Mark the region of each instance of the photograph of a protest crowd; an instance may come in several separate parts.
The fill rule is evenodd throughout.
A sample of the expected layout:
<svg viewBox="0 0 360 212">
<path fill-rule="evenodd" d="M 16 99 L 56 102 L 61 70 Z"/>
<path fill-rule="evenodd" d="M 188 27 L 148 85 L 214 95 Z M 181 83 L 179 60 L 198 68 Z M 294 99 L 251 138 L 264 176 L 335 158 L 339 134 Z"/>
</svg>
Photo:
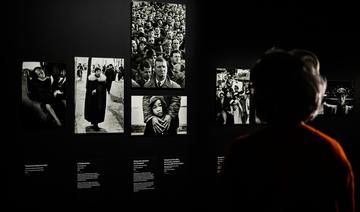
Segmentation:
<svg viewBox="0 0 360 212">
<path fill-rule="evenodd" d="M 250 69 L 235 69 L 217 68 L 216 73 L 216 104 L 215 108 L 216 112 L 216 123 L 220 125 L 231 125 L 246 124 L 250 124 Z"/>
</svg>

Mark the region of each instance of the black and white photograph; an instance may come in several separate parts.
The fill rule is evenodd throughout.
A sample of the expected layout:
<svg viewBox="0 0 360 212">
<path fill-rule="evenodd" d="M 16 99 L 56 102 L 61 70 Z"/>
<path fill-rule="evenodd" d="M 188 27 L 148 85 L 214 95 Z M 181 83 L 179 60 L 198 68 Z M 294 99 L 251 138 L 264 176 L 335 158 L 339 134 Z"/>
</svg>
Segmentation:
<svg viewBox="0 0 360 212">
<path fill-rule="evenodd" d="M 75 76 L 74 80 L 75 98 L 75 134 L 86 133 L 124 133 L 124 79 L 123 75 L 124 69 L 124 59 L 120 58 L 107 58 L 85 57 L 75 57 Z"/>
<path fill-rule="evenodd" d="M 229 126 L 233 125 L 250 124 L 250 69 L 235 69 L 217 68 L 216 73 L 216 104 L 215 108 L 216 112 L 216 123 L 219 125 L 224 125 Z"/>
<path fill-rule="evenodd" d="M 131 135 L 158 136 L 172 136 L 184 134 L 187 134 L 187 96 L 131 96 Z"/>
<path fill-rule="evenodd" d="M 40 129 L 48 129 L 63 128 L 66 123 L 66 103 L 67 71 L 65 65 L 60 63 L 42 62 L 22 62 L 22 108 L 21 119 L 23 128 Z"/>
<path fill-rule="evenodd" d="M 185 53 L 186 21 L 185 23 L 186 9 L 185 4 L 178 4 L 141 1 L 132 1 L 131 28 L 131 88 L 138 88 L 167 89 L 180 89 L 185 87 L 185 72 L 186 68 L 185 59 Z"/>
<path fill-rule="evenodd" d="M 327 84 L 327 88 L 323 98 L 322 110 L 321 110 L 320 114 L 332 116 L 345 116 L 351 114 L 353 110 L 354 104 L 354 91 L 353 82 L 351 81 L 328 81 Z"/>
</svg>

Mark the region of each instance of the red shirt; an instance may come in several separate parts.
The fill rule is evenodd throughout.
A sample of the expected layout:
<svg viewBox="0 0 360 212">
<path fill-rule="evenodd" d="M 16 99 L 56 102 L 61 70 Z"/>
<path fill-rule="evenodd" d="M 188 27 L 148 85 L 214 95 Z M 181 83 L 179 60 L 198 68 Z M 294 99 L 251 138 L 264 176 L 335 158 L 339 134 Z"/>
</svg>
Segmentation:
<svg viewBox="0 0 360 212">
<path fill-rule="evenodd" d="M 221 183 L 225 198 L 224 209 L 243 211 L 301 211 L 305 212 L 314 211 L 354 211 L 354 179 L 351 166 L 341 146 L 336 140 L 305 124 L 300 124 L 295 126 L 279 127 L 268 127 L 256 133 L 237 139 L 229 148 L 225 158 L 221 179 Z"/>
</svg>

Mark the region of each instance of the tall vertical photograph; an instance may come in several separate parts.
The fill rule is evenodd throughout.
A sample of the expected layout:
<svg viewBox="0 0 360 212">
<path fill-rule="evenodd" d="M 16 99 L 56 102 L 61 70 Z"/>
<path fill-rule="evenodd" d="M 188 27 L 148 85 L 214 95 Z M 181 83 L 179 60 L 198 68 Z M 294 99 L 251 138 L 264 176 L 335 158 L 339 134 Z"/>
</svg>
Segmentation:
<svg viewBox="0 0 360 212">
<path fill-rule="evenodd" d="M 224 125 L 229 126 L 233 125 L 250 124 L 250 69 L 236 69 L 216 68 L 216 98 L 215 105 L 216 117 L 215 117 L 217 125 Z"/>
<path fill-rule="evenodd" d="M 185 73 L 186 69 L 185 56 L 186 18 L 186 9 L 185 4 L 178 4 L 141 1 L 132 1 L 131 28 L 131 88 L 138 88 L 167 89 L 180 89 L 185 87 Z"/>
<path fill-rule="evenodd" d="M 75 134 L 88 133 L 124 133 L 124 79 L 123 75 L 124 69 L 124 59 L 120 58 L 107 58 L 85 57 L 75 57 L 75 75 L 74 80 L 75 98 Z"/>
<path fill-rule="evenodd" d="M 63 128 L 66 123 L 66 112 L 67 106 L 66 102 L 67 96 L 66 89 L 68 81 L 67 78 L 67 71 L 65 64 L 48 62 L 22 62 L 22 100 L 21 115 L 22 127 L 26 129 L 48 129 Z"/>
<path fill-rule="evenodd" d="M 171 136 L 182 135 L 187 134 L 187 96 L 131 96 L 131 135 L 156 136 Z"/>
<path fill-rule="evenodd" d="M 349 115 L 352 113 L 355 102 L 355 93 L 354 86 L 352 81 L 327 81 L 327 88 L 324 95 L 323 100 L 322 109 L 320 113 L 326 116 L 344 116 Z"/>
</svg>

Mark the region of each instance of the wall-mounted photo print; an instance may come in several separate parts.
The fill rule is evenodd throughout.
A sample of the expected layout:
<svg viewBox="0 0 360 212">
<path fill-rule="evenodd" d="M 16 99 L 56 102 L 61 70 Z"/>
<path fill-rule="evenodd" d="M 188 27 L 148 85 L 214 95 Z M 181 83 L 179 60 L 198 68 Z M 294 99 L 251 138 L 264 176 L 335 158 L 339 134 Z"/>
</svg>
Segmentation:
<svg viewBox="0 0 360 212">
<path fill-rule="evenodd" d="M 321 110 L 320 114 L 327 115 L 346 115 L 351 114 L 351 113 L 353 109 L 355 100 L 354 99 L 354 91 L 353 82 L 351 81 L 328 81 L 327 83 L 327 87 L 323 100 L 322 110 Z"/>
<path fill-rule="evenodd" d="M 132 127 L 131 135 L 159 136 L 169 136 L 181 134 L 187 134 L 187 96 L 132 96 L 131 101 L 131 129 Z"/>
<path fill-rule="evenodd" d="M 123 76 L 124 66 L 124 59 L 116 58 L 75 57 L 75 83 L 74 87 L 75 91 L 75 133 L 120 133 L 124 132 L 124 80 Z"/>
<path fill-rule="evenodd" d="M 132 88 L 141 88 L 164 89 L 185 88 L 185 40 L 186 24 L 185 20 L 186 8 L 184 4 L 178 4 L 142 1 L 132 1 L 131 48 L 131 68 Z"/>
<path fill-rule="evenodd" d="M 22 62 L 22 111 L 21 115 L 22 125 L 24 128 L 41 129 L 47 129 L 63 127 L 65 126 L 66 108 L 66 98 L 67 76 L 67 72 L 65 64 L 45 62 Z"/>
<path fill-rule="evenodd" d="M 232 69 L 218 68 L 216 72 L 216 123 L 220 125 L 227 125 L 250 124 L 250 69 Z"/>
</svg>

